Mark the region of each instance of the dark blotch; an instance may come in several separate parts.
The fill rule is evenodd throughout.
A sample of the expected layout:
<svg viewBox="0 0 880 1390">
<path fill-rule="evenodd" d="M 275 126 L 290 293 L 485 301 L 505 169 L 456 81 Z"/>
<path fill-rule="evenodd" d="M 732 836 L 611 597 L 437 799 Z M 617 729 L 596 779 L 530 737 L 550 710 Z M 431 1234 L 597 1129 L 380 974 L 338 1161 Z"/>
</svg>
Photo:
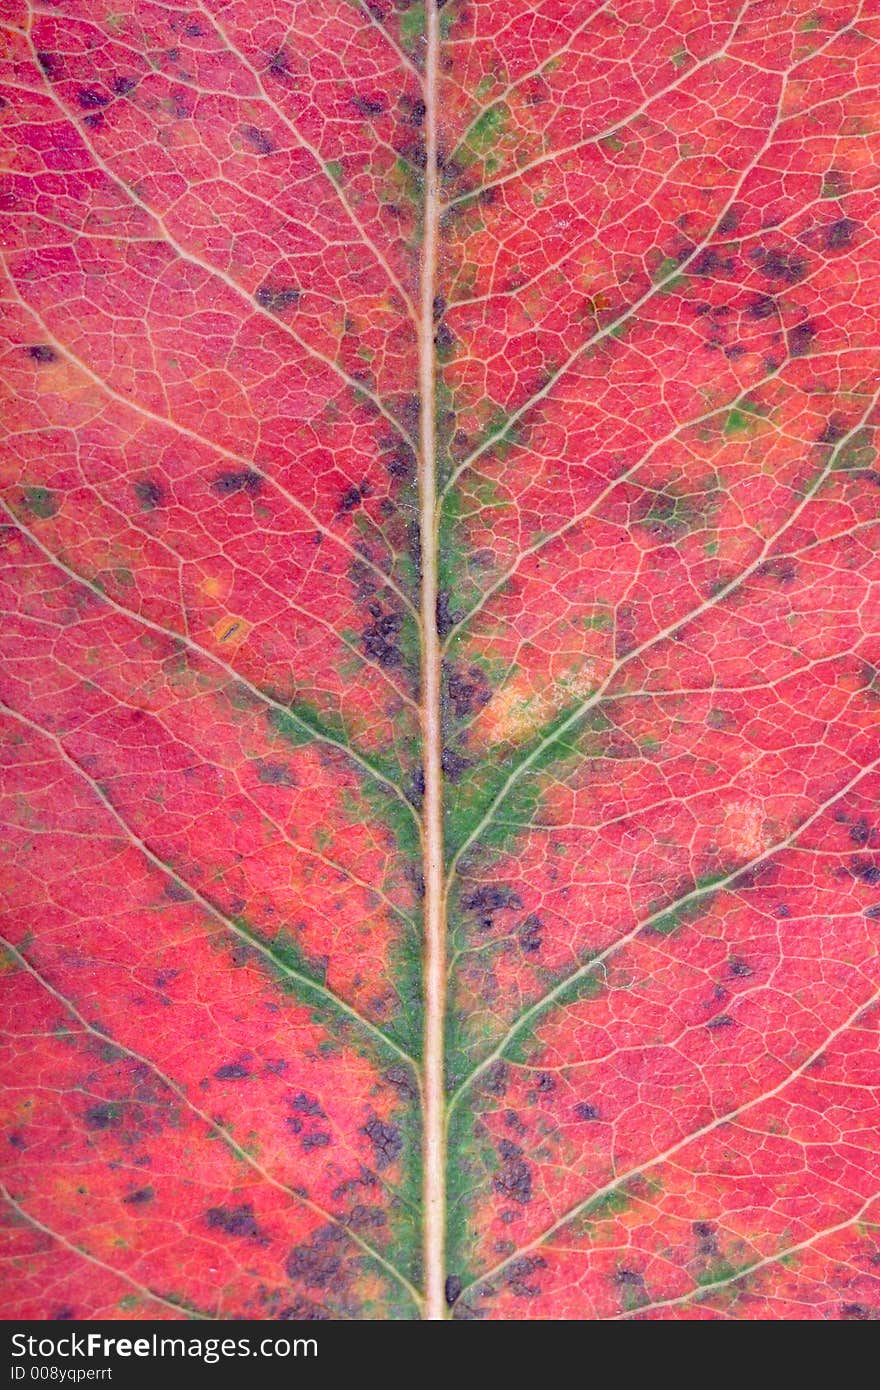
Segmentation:
<svg viewBox="0 0 880 1390">
<path fill-rule="evenodd" d="M 376 117 L 384 112 L 384 100 L 380 97 L 366 98 L 368 97 L 355 96 L 352 100 L 352 104 L 359 113 L 368 118 Z"/>
<path fill-rule="evenodd" d="M 584 1121 L 591 1121 L 599 1118 L 599 1112 L 598 1108 L 591 1104 L 586 1102 L 575 1104 L 574 1113 L 578 1119 Z"/>
<path fill-rule="evenodd" d="M 442 352 L 449 352 L 453 346 L 456 340 L 454 335 L 445 322 L 440 324 L 439 328 L 434 336 L 434 343 L 438 350 Z"/>
<path fill-rule="evenodd" d="M 343 1234 L 332 1227 L 323 1227 L 313 1236 L 311 1244 L 294 1248 L 288 1256 L 285 1267 L 289 1278 L 314 1288 L 326 1288 L 337 1281 L 342 1269 L 342 1260 L 337 1249 Z"/>
<path fill-rule="evenodd" d="M 818 438 L 818 442 L 823 444 L 834 445 L 846 434 L 846 428 L 832 417 L 826 424 Z"/>
<path fill-rule="evenodd" d="M 509 1288 L 516 1296 L 526 1298 L 536 1297 L 541 1291 L 538 1284 L 524 1282 L 537 1269 L 546 1268 L 546 1260 L 540 1256 L 526 1256 L 513 1260 L 506 1272 L 506 1281 Z"/>
<path fill-rule="evenodd" d="M 303 1150 L 307 1152 L 313 1149 L 328 1147 L 332 1144 L 330 1133 L 318 1131 L 307 1135 L 302 1139 L 301 1146 Z"/>
<path fill-rule="evenodd" d="M 405 429 L 413 436 L 417 433 L 419 426 L 421 411 L 420 398 L 416 395 L 408 395 L 398 406 L 398 415 Z"/>
<path fill-rule="evenodd" d="M 861 856 L 854 856 L 850 861 L 850 871 L 852 875 L 869 886 L 873 887 L 880 884 L 880 864 Z"/>
<path fill-rule="evenodd" d="M 532 1194 L 532 1177 L 530 1167 L 520 1158 L 515 1158 L 505 1164 L 493 1179 L 493 1189 L 507 1199 L 522 1205 L 529 1204 Z"/>
<path fill-rule="evenodd" d="M 453 1306 L 461 1294 L 463 1285 L 461 1279 L 455 1275 L 449 1275 L 445 1281 L 445 1299 L 447 1306 Z"/>
<path fill-rule="evenodd" d="M 777 280 L 792 285 L 803 279 L 807 269 L 806 261 L 801 256 L 776 249 L 768 251 L 758 248 L 753 254 L 753 258 L 761 267 L 762 272 L 769 280 Z"/>
<path fill-rule="evenodd" d="M 59 78 L 63 72 L 63 64 L 58 55 L 43 51 L 39 51 L 36 56 L 40 67 L 47 77 L 52 78 Z"/>
<path fill-rule="evenodd" d="M 813 323 L 805 322 L 795 326 L 788 334 L 788 347 L 790 356 L 794 358 L 806 355 L 809 351 L 818 331 Z"/>
<path fill-rule="evenodd" d="M 27 354 L 35 361 L 41 363 L 51 363 L 57 359 L 57 355 L 53 348 L 47 345 L 38 344 L 27 347 Z"/>
<path fill-rule="evenodd" d="M 700 253 L 695 259 L 691 267 L 692 274 L 699 276 L 710 276 L 719 268 L 721 258 L 715 249 L 707 249 Z"/>
<path fill-rule="evenodd" d="M 411 104 L 408 119 L 408 123 L 415 127 L 421 127 L 424 122 L 426 114 L 426 106 L 423 100 L 417 100 Z"/>
<path fill-rule="evenodd" d="M 396 447 L 385 460 L 385 465 L 390 476 L 397 479 L 411 480 L 415 476 L 416 466 L 415 453 L 409 445 L 401 444 Z"/>
<path fill-rule="evenodd" d="M 300 1091 L 290 1102 L 291 1107 L 296 1113 L 311 1116 L 326 1118 L 325 1113 L 316 1098 Z"/>
<path fill-rule="evenodd" d="M 115 78 L 112 84 L 112 89 L 115 95 L 120 96 L 125 96 L 134 90 L 137 85 L 137 79 L 130 77 L 120 76 Z"/>
<path fill-rule="evenodd" d="M 123 1198 L 123 1203 L 127 1205 L 138 1206 L 147 1204 L 153 1200 L 155 1194 L 153 1187 L 143 1187 L 132 1192 Z"/>
<path fill-rule="evenodd" d="M 176 902 L 187 902 L 192 900 L 193 895 L 184 885 L 172 880 L 165 885 L 164 894 L 169 900 Z"/>
<path fill-rule="evenodd" d="M 401 1154 L 403 1147 L 403 1140 L 399 1130 L 393 1126 L 377 1119 L 372 1119 L 365 1125 L 364 1129 L 374 1149 L 376 1166 L 380 1171 L 389 1165 Z"/>
<path fill-rule="evenodd" d="M 426 787 L 424 769 L 420 764 L 412 772 L 406 792 L 408 798 L 413 805 L 420 809 L 422 805 Z"/>
<path fill-rule="evenodd" d="M 367 1230 L 381 1228 L 387 1224 L 387 1217 L 385 1212 L 379 1208 L 357 1203 L 352 1209 L 348 1216 L 347 1223 L 354 1230 Z"/>
<path fill-rule="evenodd" d="M 396 1064 L 385 1071 L 385 1078 L 394 1087 L 398 1094 L 407 1099 L 414 1099 L 417 1094 L 417 1090 L 410 1070 L 405 1066 Z"/>
<path fill-rule="evenodd" d="M 719 1251 L 715 1227 L 710 1222 L 695 1222 L 692 1228 L 698 1243 L 698 1253 L 705 1256 L 718 1257 Z"/>
<path fill-rule="evenodd" d="M 206 1212 L 205 1217 L 208 1226 L 213 1229 L 218 1229 L 229 1235 L 241 1238 L 259 1238 L 260 1232 L 251 1204 L 243 1204 L 233 1207 L 213 1207 Z"/>
<path fill-rule="evenodd" d="M 871 831 L 868 823 L 865 817 L 861 817 L 854 822 L 849 831 L 849 836 L 853 843 L 859 846 L 864 846 L 870 839 Z"/>
<path fill-rule="evenodd" d="M 269 74 L 278 80 L 290 77 L 290 71 L 287 57 L 283 50 L 278 50 L 270 56 L 268 70 Z"/>
<path fill-rule="evenodd" d="M 492 1063 L 485 1073 L 483 1088 L 486 1092 L 499 1097 L 504 1095 L 508 1086 L 509 1074 L 509 1069 L 506 1063 L 499 1059 Z"/>
<path fill-rule="evenodd" d="M 264 762 L 259 765 L 257 772 L 258 780 L 262 783 L 269 785 L 280 785 L 289 787 L 295 785 L 288 769 L 285 765 L 268 762 Z"/>
<path fill-rule="evenodd" d="M 263 485 L 263 479 L 260 474 L 250 469 L 225 472 L 217 477 L 211 485 L 213 491 L 220 496 L 228 496 L 243 491 L 253 496 L 259 493 Z"/>
<path fill-rule="evenodd" d="M 240 1063 L 232 1063 L 219 1067 L 214 1074 L 215 1078 L 220 1080 L 233 1079 L 243 1079 L 249 1077 L 250 1074 L 246 1066 Z"/>
<path fill-rule="evenodd" d="M 522 908 L 523 904 L 518 894 L 508 889 L 501 888 L 495 885 L 485 885 L 462 897 L 461 906 L 464 911 L 476 914 L 478 929 L 482 931 L 489 931 L 494 925 L 494 914 L 508 908 L 516 910 Z"/>
<path fill-rule="evenodd" d="M 348 513 L 355 509 L 361 502 L 372 494 L 372 487 L 366 479 L 358 486 L 351 486 L 344 492 L 340 500 L 339 509 L 341 513 Z"/>
<path fill-rule="evenodd" d="M 261 307 L 274 314 L 279 314 L 289 307 L 295 307 L 301 298 L 301 291 L 296 287 L 290 286 L 284 287 L 268 285 L 264 285 L 257 290 L 254 296 L 256 303 Z"/>
<path fill-rule="evenodd" d="M 134 493 L 144 510 L 153 510 L 162 504 L 164 493 L 160 484 L 152 480 L 141 480 L 133 484 Z"/>
<path fill-rule="evenodd" d="M 245 125 L 240 128 L 242 136 L 255 152 L 260 155 L 267 155 L 274 152 L 275 146 L 267 134 L 256 127 L 251 125 Z"/>
<path fill-rule="evenodd" d="M 91 1107 L 85 1113 L 85 1123 L 87 1128 L 95 1130 L 106 1130 L 119 1123 L 120 1118 L 117 1107 L 108 1104 Z"/>
<path fill-rule="evenodd" d="M 768 295 L 761 295 L 752 300 L 747 310 L 749 317 L 758 320 L 763 320 L 773 315 L 776 311 L 777 307 L 775 299 Z"/>
<path fill-rule="evenodd" d="M 487 677 L 479 667 L 473 666 L 464 671 L 460 669 L 451 669 L 447 675 L 446 690 L 456 718 L 463 719 L 475 714 L 489 702 L 492 693 Z M 450 624 L 457 619 L 457 615 L 453 614 L 449 616 Z M 440 629 L 440 635 L 445 636 L 444 632 Z M 438 609 L 440 600 L 438 596 Z"/>
<path fill-rule="evenodd" d="M 791 557 L 783 556 L 767 562 L 759 567 L 758 574 L 774 579 L 783 585 L 790 585 L 797 578 L 797 565 Z"/>
<path fill-rule="evenodd" d="M 743 978 L 750 976 L 753 972 L 751 967 L 742 959 L 736 958 L 731 960 L 729 967 L 730 973 L 736 977 Z"/>
<path fill-rule="evenodd" d="M 441 765 L 444 776 L 453 783 L 458 782 L 465 771 L 471 766 L 471 762 L 451 748 L 443 747 L 441 754 Z"/>
<path fill-rule="evenodd" d="M 825 232 L 825 243 L 827 251 L 835 251 L 850 246 L 859 224 L 852 219 L 845 217 L 835 221 L 828 226 Z"/>
<path fill-rule="evenodd" d="M 517 932 L 521 951 L 525 954 L 535 954 L 540 951 L 542 944 L 542 934 L 543 924 L 538 914 L 529 914 L 520 926 Z"/>
<path fill-rule="evenodd" d="M 108 104 L 108 98 L 93 89 L 87 88 L 80 88 L 76 95 L 77 104 L 84 110 L 93 110 L 101 108 Z"/>
<path fill-rule="evenodd" d="M 718 226 L 718 230 L 721 235 L 726 235 L 736 230 L 740 223 L 741 219 L 741 213 L 736 207 L 731 207 L 725 211 Z"/>
<path fill-rule="evenodd" d="M 708 1029 L 721 1029 L 733 1026 L 734 1022 L 733 1018 L 726 1014 L 721 1014 L 709 1021 L 707 1025 Z"/>
<path fill-rule="evenodd" d="M 383 615 L 380 609 L 375 616 L 375 621 L 364 631 L 362 639 L 366 654 L 384 668 L 398 667 L 402 662 L 402 655 L 395 642 L 404 621 L 399 614 L 392 612 Z"/>
<path fill-rule="evenodd" d="M 445 638 L 461 618 L 461 612 L 450 610 L 450 596 L 448 590 L 440 590 L 437 595 L 436 602 L 436 620 L 437 632 L 441 639 Z"/>
</svg>

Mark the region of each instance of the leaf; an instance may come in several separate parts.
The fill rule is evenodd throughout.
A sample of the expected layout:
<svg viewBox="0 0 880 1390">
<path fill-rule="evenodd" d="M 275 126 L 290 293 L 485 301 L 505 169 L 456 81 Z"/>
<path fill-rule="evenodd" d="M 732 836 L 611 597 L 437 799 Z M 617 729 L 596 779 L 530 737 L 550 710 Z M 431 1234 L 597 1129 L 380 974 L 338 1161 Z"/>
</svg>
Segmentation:
<svg viewBox="0 0 880 1390">
<path fill-rule="evenodd" d="M 297 0 L 168 6 L 62 0 L 48 11 L 13 3 L 4 31 L 6 438 L 3 454 L 4 1195 L 7 1317 L 863 1319 L 880 1310 L 877 1053 L 880 913 L 877 382 L 877 17 L 863 4 L 496 3 Z"/>
</svg>

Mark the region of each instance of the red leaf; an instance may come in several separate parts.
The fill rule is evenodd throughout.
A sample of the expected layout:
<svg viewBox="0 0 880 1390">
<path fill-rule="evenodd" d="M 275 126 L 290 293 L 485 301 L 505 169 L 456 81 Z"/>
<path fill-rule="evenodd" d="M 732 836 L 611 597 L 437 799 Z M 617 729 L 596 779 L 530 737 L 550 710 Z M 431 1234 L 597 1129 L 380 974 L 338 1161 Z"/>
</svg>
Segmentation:
<svg viewBox="0 0 880 1390">
<path fill-rule="evenodd" d="M 877 21 L 856 4 L 538 4 L 308 0 L 168 7 L 64 0 L 49 13 L 11 6 L 3 79 L 5 133 L 3 567 L 4 1085 L 7 1317 L 862 1319 L 880 1310 L 877 1057 L 880 899 L 876 209 Z"/>
</svg>

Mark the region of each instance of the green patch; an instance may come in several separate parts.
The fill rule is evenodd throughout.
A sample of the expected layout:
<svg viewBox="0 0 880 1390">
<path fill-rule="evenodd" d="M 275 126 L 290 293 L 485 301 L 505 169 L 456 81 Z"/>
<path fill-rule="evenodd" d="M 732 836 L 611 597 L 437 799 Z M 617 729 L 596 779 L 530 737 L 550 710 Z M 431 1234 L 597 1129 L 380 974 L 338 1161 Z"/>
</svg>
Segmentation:
<svg viewBox="0 0 880 1390">
<path fill-rule="evenodd" d="M 640 524 L 652 528 L 661 527 L 675 535 L 681 535 L 706 525 L 706 512 L 711 510 L 712 504 L 709 496 L 701 497 L 691 494 L 685 496 L 671 490 L 658 492 L 649 510 L 640 520 Z"/>
<path fill-rule="evenodd" d="M 411 6 L 400 15 L 398 22 L 401 39 L 406 46 L 411 48 L 418 46 L 426 31 L 426 24 L 425 5 L 422 3 Z"/>
<path fill-rule="evenodd" d="M 728 874 L 724 872 L 704 875 L 696 881 L 693 888 L 686 895 L 686 900 L 664 912 L 649 924 L 649 930 L 665 935 L 671 934 L 700 916 L 710 906 L 714 896 L 712 890 L 727 879 Z"/>
<path fill-rule="evenodd" d="M 452 856 L 476 834 L 472 853 L 502 853 L 520 832 L 520 826 L 531 823 L 543 792 L 542 772 L 550 769 L 561 779 L 587 756 L 598 756 L 600 750 L 595 740 L 587 739 L 585 744 L 581 736 L 598 732 L 599 724 L 608 724 L 597 710 L 590 711 L 580 722 L 577 718 L 580 703 L 564 710 L 520 748 L 517 764 L 486 764 L 477 769 L 472 778 L 451 789 L 447 797 L 445 828 L 448 855 Z M 522 767 L 524 772 L 493 807 L 511 773 Z M 500 821 L 494 813 L 504 807 L 504 818 Z M 580 732 L 575 731 L 574 724 L 580 724 Z"/>
<path fill-rule="evenodd" d="M 506 412 L 496 408 L 487 422 L 485 436 L 479 448 L 490 448 L 497 458 L 504 461 L 516 445 L 523 442 L 518 426 L 519 421 L 510 417 Z"/>
<path fill-rule="evenodd" d="M 613 613 L 609 610 L 598 610 L 594 612 L 585 614 L 580 620 L 580 626 L 589 630 L 610 631 L 614 625 Z"/>
<path fill-rule="evenodd" d="M 392 181 L 395 187 L 395 198 L 403 197 L 419 210 L 419 226 L 421 217 L 424 183 L 420 172 L 402 156 L 397 156 L 393 166 Z"/>
<path fill-rule="evenodd" d="M 474 1191 L 488 1184 L 491 1174 L 497 1171 L 498 1159 L 484 1126 L 463 1108 L 458 1108 L 453 1114 L 449 1128 L 448 1151 L 455 1158 L 447 1165 L 447 1232 L 448 1268 L 455 1271 L 465 1286 L 478 1277 L 480 1266 L 480 1242 L 468 1216 Z"/>
<path fill-rule="evenodd" d="M 749 1264 L 735 1265 L 725 1259 L 721 1258 L 696 1275 L 695 1280 L 700 1287 L 706 1287 L 717 1284 L 728 1283 L 739 1278 L 743 1278 L 749 1273 L 753 1266 Z"/>
<path fill-rule="evenodd" d="M 532 1030 L 540 1018 L 552 1009 L 566 1008 L 596 998 L 605 991 L 605 982 L 600 974 L 585 973 L 567 984 L 551 998 L 544 1000 L 539 1011 L 520 1027 L 514 1028 L 511 1037 L 503 1050 L 503 1057 L 514 1064 L 527 1064 L 536 1045 Z"/>
<path fill-rule="evenodd" d="M 336 184 L 341 181 L 343 171 L 341 163 L 337 160 L 332 160 L 324 162 L 324 169 L 330 179 Z"/>
<path fill-rule="evenodd" d="M 877 458 L 877 451 L 872 442 L 873 431 L 864 427 L 838 448 L 832 463 L 832 468 L 836 471 L 860 471 L 873 469 Z"/>
<path fill-rule="evenodd" d="M 582 1212 L 582 1216 L 593 1221 L 608 1219 L 628 1209 L 632 1203 L 632 1199 L 622 1186 L 612 1189 L 596 1198 L 585 1206 Z"/>
<path fill-rule="evenodd" d="M 487 109 L 474 123 L 467 134 L 465 142 L 476 158 L 484 158 L 497 142 L 504 130 L 507 122 L 507 112 L 504 104 L 497 104 Z"/>
<path fill-rule="evenodd" d="M 687 276 L 683 274 L 676 274 L 679 264 L 674 258 L 666 257 L 661 262 L 652 276 L 652 282 L 657 288 L 658 292 L 662 294 L 671 293 L 679 289 L 687 283 Z"/>
<path fill-rule="evenodd" d="M 366 754 L 352 746 L 350 732 L 341 719 L 328 718 L 311 704 L 302 700 L 290 702 L 272 690 L 261 692 L 276 703 L 266 710 L 266 716 L 270 729 L 294 747 L 301 747 L 317 740 L 322 740 L 339 749 L 340 754 L 350 758 L 354 767 L 400 786 L 405 779 L 406 771 L 401 760 L 401 750 L 389 748 L 381 754 Z M 405 624 L 397 638 L 405 658 L 411 655 L 411 647 L 418 640 L 413 632 L 414 624 L 410 624 L 410 632 Z"/>
<path fill-rule="evenodd" d="M 689 55 L 687 51 L 684 47 L 679 47 L 671 53 L 670 60 L 676 68 L 682 68 L 689 60 Z"/>
<path fill-rule="evenodd" d="M 723 430 L 725 435 L 742 434 L 750 435 L 755 432 L 756 414 L 744 407 L 735 407 L 729 411 L 724 421 Z"/>
<path fill-rule="evenodd" d="M 41 519 L 47 519 L 55 516 L 60 509 L 61 504 L 56 493 L 42 486 L 34 486 L 23 489 L 23 501 L 28 510 L 34 515 Z"/>
</svg>

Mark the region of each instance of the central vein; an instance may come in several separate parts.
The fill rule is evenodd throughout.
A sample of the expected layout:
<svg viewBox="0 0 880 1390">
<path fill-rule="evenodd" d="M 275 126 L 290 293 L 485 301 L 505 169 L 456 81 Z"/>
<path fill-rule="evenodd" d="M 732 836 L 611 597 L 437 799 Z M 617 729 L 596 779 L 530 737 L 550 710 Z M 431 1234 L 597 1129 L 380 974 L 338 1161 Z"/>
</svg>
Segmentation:
<svg viewBox="0 0 880 1390">
<path fill-rule="evenodd" d="M 437 92 L 439 20 L 436 0 L 428 0 L 426 7 L 425 117 L 426 157 L 424 180 L 424 213 L 419 314 L 419 358 L 420 424 L 419 494 L 422 557 L 421 600 L 421 725 L 424 775 L 423 826 L 425 1030 L 424 1037 L 423 1222 L 426 1319 L 439 1321 L 446 1316 L 444 1240 L 445 1228 L 444 1023 L 445 1014 L 446 934 L 443 888 L 443 802 L 441 700 L 441 653 L 437 622 L 438 519 L 437 512 L 434 312 L 440 199 L 437 153 Z"/>
</svg>

